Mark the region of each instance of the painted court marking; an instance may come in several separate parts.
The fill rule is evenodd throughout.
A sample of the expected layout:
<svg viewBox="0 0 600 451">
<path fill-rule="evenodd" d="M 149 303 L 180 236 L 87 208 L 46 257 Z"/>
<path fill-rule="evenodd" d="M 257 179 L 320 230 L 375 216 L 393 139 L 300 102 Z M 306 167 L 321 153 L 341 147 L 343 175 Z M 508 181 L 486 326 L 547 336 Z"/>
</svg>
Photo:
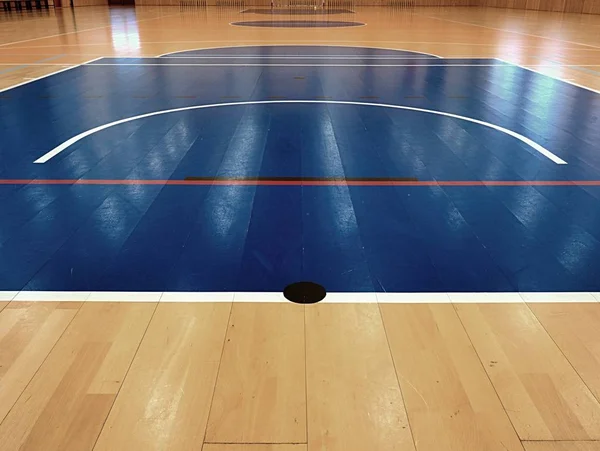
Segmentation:
<svg viewBox="0 0 600 451">
<path fill-rule="evenodd" d="M 530 36 L 543 39 L 561 42 L 564 42 L 581 46 L 590 47 L 596 49 L 600 49 L 600 47 L 594 45 L 573 41 L 528 33 L 500 28 L 487 26 L 487 25 L 476 24 L 468 22 L 453 20 L 445 18 L 426 15 L 420 14 L 421 16 L 436 20 L 444 21 L 483 28 L 496 30 L 507 33 L 512 33 L 526 36 Z"/>
<path fill-rule="evenodd" d="M 162 66 L 166 67 L 170 66 L 201 67 L 506 67 L 506 64 L 326 64 L 296 63 L 169 63 L 165 64 L 157 63 L 95 63 L 86 65 L 91 66 Z M 557 67 L 555 66 L 535 66 L 538 67 Z M 588 67 L 596 67 L 594 66 L 588 65 Z M 44 64 L 36 64 L 39 65 L 46 65 Z"/>
<path fill-rule="evenodd" d="M 323 44 L 316 44 L 310 43 L 312 41 L 302 41 L 310 44 L 300 44 L 300 45 L 291 43 L 287 44 L 262 44 L 261 41 L 255 41 L 257 44 L 249 44 L 225 46 L 200 48 L 194 48 L 183 50 L 179 50 L 158 55 L 157 57 L 161 57 L 194 51 L 200 51 L 220 49 L 246 48 L 253 47 L 298 47 L 296 46 L 313 47 L 354 48 L 366 49 L 389 50 L 399 52 L 405 51 L 406 52 L 410 52 L 416 54 L 432 56 L 436 58 L 444 58 L 440 56 L 429 52 L 417 51 L 405 49 L 391 48 L 371 46 L 355 45 Z M 203 41 L 205 42 L 219 42 L 217 41 Z M 197 42 L 203 42 L 201 41 L 194 41 Z"/>
<path fill-rule="evenodd" d="M 321 59 L 325 60 L 334 59 L 346 59 L 350 60 L 354 59 L 358 60 L 365 59 L 371 59 L 410 60 L 434 60 L 437 58 L 424 56 L 405 56 L 401 57 L 397 56 L 386 56 L 382 55 L 374 56 L 363 56 L 351 55 L 347 56 L 341 55 L 300 55 L 296 56 L 284 55 L 243 55 L 237 56 L 233 55 L 215 55 L 207 56 L 203 55 L 201 56 L 167 56 L 161 57 L 161 60 L 174 59 L 293 59 Z M 143 57 L 126 57 L 129 58 L 145 58 Z M 114 58 L 121 58 L 119 57 L 111 57 Z"/>
<path fill-rule="evenodd" d="M 547 149 L 530 139 L 518 133 L 495 124 L 468 117 L 442 111 L 398 105 L 348 101 L 322 100 L 266 100 L 264 101 L 254 101 L 236 102 L 200 105 L 156 111 L 122 119 L 98 126 L 83 132 L 69 139 L 33 162 L 37 164 L 45 163 L 75 143 L 90 135 L 114 126 L 140 119 L 160 115 L 193 110 L 220 107 L 271 104 L 332 104 L 362 106 L 379 107 L 403 110 L 438 115 L 466 121 L 499 131 L 515 138 L 526 144 L 556 164 L 563 165 L 568 163 Z"/>
<path fill-rule="evenodd" d="M 570 79 L 565 79 L 555 76 L 541 72 L 531 67 L 540 67 L 535 65 L 531 66 L 526 66 L 508 61 L 500 58 L 493 58 L 504 63 L 518 67 L 552 79 L 559 81 L 590 91 L 600 94 L 600 90 L 597 90 L 593 88 L 579 84 L 575 82 Z M 550 66 L 553 67 L 558 67 L 556 66 Z M 558 66 L 561 67 L 566 67 L 564 66 Z M 577 67 L 582 67 L 581 65 Z M 547 67 L 545 66 L 540 66 L 543 67 Z"/>
<path fill-rule="evenodd" d="M 102 26 L 85 29 L 83 29 L 67 32 L 33 38 L 28 39 L 24 40 L 14 41 L 0 44 L 0 47 L 11 46 L 9 45 L 17 44 L 39 40 L 80 33 L 108 28 L 114 26 L 110 22 L 109 24 Z M 157 17 L 141 19 L 136 19 L 136 22 L 146 21 L 160 19 L 177 15 L 181 15 L 178 13 L 176 14 L 162 15 Z M 57 47 L 61 47 L 64 45 L 62 43 L 55 46 Z M 98 45 L 107 45 L 103 43 Z M 79 44 L 71 44 L 74 45 L 81 45 Z M 50 46 L 42 46 L 45 47 L 52 47 Z"/>
<path fill-rule="evenodd" d="M 280 292 L 121 292 L 81 291 L 77 292 L 63 291 L 23 291 L 16 292 L 0 292 L 0 300 L 16 302 L 121 302 L 198 303 L 220 303 L 227 302 L 244 303 L 248 302 L 261 303 L 290 303 Z M 319 303 L 348 303 L 373 304 L 382 303 L 405 304 L 430 304 L 441 303 L 452 304 L 475 303 L 600 303 L 600 293 L 582 292 L 498 292 L 464 293 L 427 292 L 407 293 L 347 292 L 349 293 L 330 293 Z"/>
<path fill-rule="evenodd" d="M 466 63 L 454 64 L 356 64 L 347 63 L 345 64 L 293 63 L 164 63 L 107 63 L 95 62 L 93 63 L 83 63 L 75 65 L 98 66 L 179 66 L 192 67 L 196 66 L 201 67 L 506 67 L 506 64 L 470 64 Z M 574 65 L 564 64 L 560 65 L 552 64 L 535 64 L 528 67 L 547 68 L 572 68 L 577 69 L 591 67 L 600 67 L 600 64 L 586 64 Z M 1 63 L 2 66 L 18 66 L 18 69 L 33 66 L 53 66 L 74 67 L 70 65 L 50 63 L 31 63 L 25 65 L 21 63 Z M 152 59 L 154 58 L 134 57 L 111 57 L 107 59 Z M 174 57 L 173 59 L 183 60 L 192 58 L 184 58 Z M 481 59 L 479 58 L 453 58 L 456 59 Z M 415 60 L 418 58 L 401 58 L 404 59 Z M 523 67 L 517 64 L 510 64 L 514 66 Z M 420 60 L 430 60 L 432 59 L 420 58 Z M 97 61 L 105 58 L 98 58 L 93 61 Z M 497 57 L 493 59 L 501 61 Z"/>
<path fill-rule="evenodd" d="M 25 79 L 28 80 L 23 82 L 4 88 L 0 89 L 0 93 L 8 91 L 27 84 L 61 73 L 66 71 L 71 70 L 98 60 L 102 59 L 104 57 L 98 57 L 93 59 L 58 70 L 38 77 L 31 78 Z"/>
<path fill-rule="evenodd" d="M 270 179 L 240 179 L 232 178 L 214 179 L 209 178 L 201 180 L 162 179 L 0 179 L 0 185 L 164 185 L 187 186 L 315 186 L 438 186 L 458 187 L 519 186 L 600 186 L 600 180 L 518 180 L 514 181 L 496 180 L 476 180 L 472 181 L 448 180 L 405 181 L 380 179 L 362 180 L 341 179 L 337 180 L 304 180 L 300 179 L 292 180 Z"/>
</svg>

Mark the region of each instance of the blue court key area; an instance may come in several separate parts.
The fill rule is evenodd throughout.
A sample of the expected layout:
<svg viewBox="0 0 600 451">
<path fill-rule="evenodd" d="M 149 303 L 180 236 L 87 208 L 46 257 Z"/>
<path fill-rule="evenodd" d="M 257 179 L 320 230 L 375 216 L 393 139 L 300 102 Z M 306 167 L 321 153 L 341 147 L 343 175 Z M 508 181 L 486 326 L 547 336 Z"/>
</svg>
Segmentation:
<svg viewBox="0 0 600 451">
<path fill-rule="evenodd" d="M 364 48 L 305 46 L 266 46 L 183 51 L 158 58 L 106 58 L 3 92 L 0 108 L 0 290 L 95 291 L 280 291 L 293 282 L 308 280 L 322 285 L 329 292 L 427 292 L 600 291 L 600 94 L 494 59 L 444 59 L 414 52 Z M 70 144 L 43 163 L 34 162 L 71 140 Z"/>
</svg>

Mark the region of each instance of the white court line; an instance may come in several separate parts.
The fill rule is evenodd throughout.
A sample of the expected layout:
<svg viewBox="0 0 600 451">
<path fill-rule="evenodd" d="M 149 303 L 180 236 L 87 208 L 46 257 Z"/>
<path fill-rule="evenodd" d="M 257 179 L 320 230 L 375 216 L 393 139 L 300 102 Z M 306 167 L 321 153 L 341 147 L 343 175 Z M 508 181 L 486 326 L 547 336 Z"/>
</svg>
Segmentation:
<svg viewBox="0 0 600 451">
<path fill-rule="evenodd" d="M 162 54 L 156 57 L 160 57 L 193 51 L 213 50 L 218 49 L 238 48 L 259 47 L 326 47 L 349 48 L 368 49 L 372 49 L 410 52 L 416 54 L 429 55 L 438 58 L 442 58 L 441 56 L 427 52 L 393 48 L 379 47 L 357 45 L 340 45 L 318 44 L 265 44 L 261 45 L 257 43 L 261 42 L 258 40 L 256 45 L 242 44 L 244 45 L 221 46 L 217 47 L 193 48 L 185 50 L 179 50 Z M 196 41 L 199 42 L 220 42 L 218 41 Z M 294 42 L 293 40 L 288 42 Z M 353 42 L 352 40 L 347 42 Z"/>
<path fill-rule="evenodd" d="M 544 39 L 573 44 L 583 46 L 590 47 L 596 49 L 600 49 L 600 47 L 594 45 L 581 43 L 579 42 L 567 40 L 548 37 L 534 34 L 515 31 L 483 25 L 466 22 L 459 21 L 443 18 L 431 16 L 415 13 L 418 15 L 431 19 L 444 21 L 473 26 L 500 31 L 507 33 L 513 33 L 525 36 L 530 36 L 539 38 Z"/>
<path fill-rule="evenodd" d="M 355 43 L 358 45 L 347 45 L 333 44 L 334 47 L 380 48 L 383 49 L 405 51 L 417 53 L 427 54 L 427 52 L 420 52 L 415 50 L 375 47 L 364 47 L 362 43 L 382 43 L 403 44 L 448 45 L 453 46 L 460 45 L 464 46 L 497 47 L 497 44 L 479 43 L 467 43 L 446 41 L 442 42 L 436 41 L 414 41 L 360 40 L 335 40 L 336 44 L 340 42 L 351 44 Z M 322 40 L 277 40 L 280 44 L 264 44 L 264 40 L 253 40 L 245 39 L 244 42 L 253 44 L 241 44 L 237 46 L 327 46 L 331 44 L 321 44 Z M 110 43 L 91 43 L 39 45 L 19 47 L 14 47 L 7 49 L 0 49 L 0 51 L 22 48 L 41 48 L 70 47 L 103 46 L 110 45 Z M 220 43 L 225 42 L 222 40 L 187 40 L 185 41 L 139 41 L 140 44 L 177 44 Z M 542 45 L 524 45 L 514 44 L 514 48 L 521 49 L 547 49 Z M 600 48 L 591 48 L 561 47 L 561 50 L 571 50 L 599 52 Z M 212 47 L 210 48 L 198 48 L 190 50 L 204 50 L 224 47 Z M 181 51 L 176 51 L 168 53 L 178 53 Z"/>
<path fill-rule="evenodd" d="M 51 38 L 61 36 L 89 31 L 99 30 L 100 29 L 109 27 L 112 25 L 106 25 L 106 26 L 90 28 L 90 29 L 79 30 L 75 31 L 56 34 L 52 35 L 29 39 L 0 44 L 0 47 L 8 46 L 10 45 L 23 43 L 38 40 Z M 55 46 L 62 46 L 60 43 Z"/>
<path fill-rule="evenodd" d="M 517 292 L 513 293 L 464 293 L 447 293 L 451 303 L 523 303 L 523 297 Z M 545 297 L 549 299 L 553 297 L 549 295 Z"/>
<path fill-rule="evenodd" d="M 357 292 L 329 293 L 320 304 L 342 304 L 346 303 L 365 304 L 426 304 L 505 303 L 600 303 L 600 293 L 580 292 L 492 292 L 470 293 L 397 293 Z M 103 292 L 99 291 L 87 292 L 53 291 L 20 291 L 10 302 L 111 302 L 198 303 L 289 303 L 280 292 Z"/>
<path fill-rule="evenodd" d="M 506 63 L 510 65 L 516 66 L 529 71 L 548 77 L 555 80 L 559 81 L 581 88 L 600 94 L 600 91 L 571 81 L 572 79 L 564 79 L 559 77 L 544 73 L 526 66 L 508 61 L 500 58 L 493 58 L 499 61 Z M 535 65 L 532 67 L 571 67 L 569 66 L 543 66 Z M 580 65 L 575 67 L 581 67 Z"/>
<path fill-rule="evenodd" d="M 26 302 L 37 301 L 56 302 L 54 301 L 71 302 L 79 302 L 88 300 L 90 296 L 90 292 L 75 291 L 67 292 L 60 292 L 60 295 L 53 291 L 20 291 L 13 299 L 13 301 L 22 301 Z"/>
<path fill-rule="evenodd" d="M 163 296 L 163 292 L 97 292 L 90 292 L 87 301 L 92 302 L 111 302 L 117 300 L 121 302 L 159 302 Z"/>
<path fill-rule="evenodd" d="M 419 304 L 423 303 L 432 304 L 449 303 L 452 301 L 447 293 L 396 293 L 384 292 L 386 293 L 376 293 L 378 303 L 383 304 L 400 304 L 415 303 Z"/>
<path fill-rule="evenodd" d="M 364 47 L 362 44 L 366 42 L 371 42 L 375 43 L 386 42 L 400 44 L 422 45 L 423 44 L 429 45 L 468 46 L 492 47 L 496 48 L 498 44 L 466 43 L 422 41 L 343 41 L 336 40 L 336 42 L 346 42 L 351 43 L 356 42 L 359 48 L 381 48 L 379 47 Z M 19 49 L 69 47 L 106 46 L 111 44 L 103 43 L 91 43 L 71 44 L 56 44 L 48 45 L 18 46 L 7 48 L 0 48 L 0 52 L 7 50 Z M 277 40 L 283 44 L 263 44 L 263 46 L 322 46 L 330 46 L 327 44 L 319 44 L 314 41 L 298 40 L 287 41 L 285 40 Z M 191 41 L 140 41 L 139 44 L 182 44 L 224 42 L 222 41 L 212 41 L 193 40 Z M 600 52 L 600 48 L 589 48 L 561 47 L 560 50 L 568 51 L 569 50 L 585 52 Z M 514 44 L 514 49 L 544 49 L 547 47 L 541 46 L 534 46 L 518 45 Z M 425 54 L 431 54 L 426 52 L 421 52 L 414 50 L 387 48 L 387 50 L 394 50 Z M 255 42 L 255 45 L 244 44 L 239 46 L 261 46 L 262 41 L 245 40 L 245 42 Z M 218 49 L 224 47 L 211 47 L 209 48 L 198 48 L 181 51 Z M 345 46 L 337 44 L 336 47 L 358 47 L 350 45 Z M 179 51 L 165 53 L 164 55 L 179 53 Z M 77 55 L 82 56 L 91 54 L 78 53 Z M 432 56 L 442 58 L 444 57 L 432 54 Z"/>
<path fill-rule="evenodd" d="M 600 302 L 600 301 L 594 294 L 600 295 L 600 293 L 593 293 L 583 292 L 575 293 L 563 292 L 556 293 L 534 292 L 529 293 L 522 293 L 521 296 L 525 302 L 532 303 L 539 303 L 548 302 L 547 299 L 552 299 L 552 302 L 572 302 L 589 303 Z"/>
<path fill-rule="evenodd" d="M 56 71 L 43 75 L 39 77 L 32 78 L 20 83 L 11 86 L 6 88 L 0 89 L 0 93 L 5 92 L 18 87 L 40 80 L 72 69 L 88 64 L 103 58 L 104 57 L 100 57 L 81 63 Z"/>
<path fill-rule="evenodd" d="M 37 164 L 45 163 L 73 144 L 90 135 L 111 127 L 136 120 L 154 116 L 185 111 L 230 106 L 238 106 L 272 104 L 332 104 L 362 106 L 379 107 L 404 110 L 444 116 L 466 121 L 494 129 L 513 137 L 526 144 L 556 164 L 566 165 L 567 163 L 547 149 L 528 138 L 516 132 L 491 123 L 468 117 L 441 111 L 407 106 L 366 102 L 323 100 L 265 100 L 263 101 L 252 101 L 234 102 L 192 106 L 165 110 L 161 110 L 117 120 L 88 130 L 77 135 L 64 142 L 33 162 Z"/>
<path fill-rule="evenodd" d="M 14 299 L 16 295 L 20 292 L 16 291 L 0 291 L 0 301 L 10 301 Z"/>
<path fill-rule="evenodd" d="M 56 37 L 73 34 L 80 33 L 97 30 L 105 28 L 109 28 L 113 26 L 113 24 L 108 25 L 75 31 L 61 33 L 52 35 L 29 39 L 4 43 L 0 44 L 0 48 L 1 47 L 28 42 Z M 172 14 L 168 15 L 162 16 L 157 17 L 137 20 L 137 22 L 152 20 L 179 15 L 181 14 Z M 57 44 L 56 47 L 62 47 L 64 44 Z M 101 45 L 107 45 L 106 43 Z M 79 45 L 77 44 L 71 44 L 74 45 Z M 25 47 L 28 48 L 33 48 L 31 47 Z M 52 45 L 48 47 L 53 47 Z"/>
</svg>

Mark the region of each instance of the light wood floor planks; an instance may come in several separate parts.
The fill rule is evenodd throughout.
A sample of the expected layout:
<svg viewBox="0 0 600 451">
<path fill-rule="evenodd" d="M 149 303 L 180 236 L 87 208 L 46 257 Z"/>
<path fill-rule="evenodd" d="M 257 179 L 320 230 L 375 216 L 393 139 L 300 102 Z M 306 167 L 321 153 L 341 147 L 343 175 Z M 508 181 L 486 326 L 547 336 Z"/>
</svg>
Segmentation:
<svg viewBox="0 0 600 451">
<path fill-rule="evenodd" d="M 18 303 L 12 304 L 0 313 L 0 425 L 34 375 L 37 371 L 78 311 L 80 304 L 61 304 L 57 302 L 45 303 Z"/>
<path fill-rule="evenodd" d="M 525 451 L 600 451 L 600 442 L 524 442 Z"/>
<path fill-rule="evenodd" d="M 304 318 L 304 307 L 293 304 L 234 304 L 230 320 L 206 436 L 206 442 L 247 443 L 306 443 L 306 416 Z"/>
<path fill-rule="evenodd" d="M 177 7 L 138 6 L 135 10 L 124 8 L 119 10 L 102 7 L 56 9 L 56 16 L 29 17 L 26 21 L 5 21 L 0 30 L 0 89 L 102 56 L 153 56 L 188 49 L 240 45 L 277 44 L 309 44 L 350 45 L 403 49 L 430 53 L 446 57 L 500 58 L 531 67 L 544 73 L 600 90 L 600 70 L 586 65 L 597 65 L 600 52 L 599 16 L 506 10 L 498 8 L 413 8 L 357 7 L 354 14 L 338 15 L 338 19 L 365 22 L 365 27 L 306 30 L 301 28 L 257 29 L 249 27 L 231 27 L 229 23 L 241 17 L 238 8 L 214 8 L 182 10 Z"/>
<path fill-rule="evenodd" d="M 135 303 L 90 303 L 83 306 L 25 389 L 0 426 L 0 441 L 3 451 L 24 450 L 75 450 L 80 451 L 91 450 L 100 432 L 155 308 L 155 304 Z M 1 315 L 12 310 L 12 303 Z M 33 307 L 43 306 L 47 304 L 38 304 Z M 64 328 L 59 320 L 59 328 Z"/>
<path fill-rule="evenodd" d="M 600 439 L 600 405 L 526 304 L 457 304 L 457 311 L 495 387 L 506 410 L 522 440 L 581 440 Z"/>
<path fill-rule="evenodd" d="M 515 451 L 522 450 L 522 446 L 457 316 L 451 304 L 425 305 L 397 305 L 387 304 L 381 306 L 385 325 L 389 338 L 398 376 L 406 402 L 410 422 L 418 451 L 457 451 L 462 450 Z"/>
<path fill-rule="evenodd" d="M 205 431 L 231 305 L 225 304 L 164 304 L 159 306 L 130 370 L 119 397 L 112 410 L 94 450 L 188 450 L 197 449 L 204 440 Z"/>
<path fill-rule="evenodd" d="M 476 449 L 495 451 L 598 451 L 597 401 L 587 386 L 594 387 L 600 346 L 598 304 L 326 304 L 303 307 L 291 304 L 169 303 L 37 302 L 12 302 L 0 314 L 0 442 L 2 451 L 65 450 L 87 451 L 158 450 L 249 451 L 357 451 L 371 448 L 384 451 L 452 451 Z"/>
<path fill-rule="evenodd" d="M 401 392 L 394 370 L 379 310 L 377 304 L 354 304 L 346 305 L 325 304 L 306 307 L 307 371 L 307 386 L 309 421 L 308 429 L 310 449 L 316 451 L 358 451 L 373 448 L 380 451 L 413 450 L 414 446 Z"/>
<path fill-rule="evenodd" d="M 554 340 L 557 345 L 594 395 L 600 402 L 600 342 L 599 338 L 600 332 L 599 328 L 600 322 L 600 303 L 570 304 L 540 304 L 536 303 L 529 306 Z"/>
</svg>

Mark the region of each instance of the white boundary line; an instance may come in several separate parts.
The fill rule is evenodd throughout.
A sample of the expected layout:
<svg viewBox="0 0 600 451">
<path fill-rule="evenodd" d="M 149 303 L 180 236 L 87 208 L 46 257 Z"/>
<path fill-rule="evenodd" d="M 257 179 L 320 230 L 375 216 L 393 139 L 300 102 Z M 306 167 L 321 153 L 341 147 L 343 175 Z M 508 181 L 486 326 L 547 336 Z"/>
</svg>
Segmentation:
<svg viewBox="0 0 600 451">
<path fill-rule="evenodd" d="M 0 93 L 5 92 L 10 90 L 30 83 L 61 73 L 93 62 L 101 59 L 104 57 L 100 57 L 87 61 L 67 67 L 63 69 L 43 75 L 42 76 L 29 79 L 23 82 L 6 88 L 0 89 Z M 50 64 L 50 66 L 55 66 L 59 64 L 53 64 L 55 65 Z"/>
<path fill-rule="evenodd" d="M 136 120 L 160 115 L 193 110 L 232 106 L 239 106 L 273 104 L 331 104 L 361 106 L 379 107 L 404 110 L 444 116 L 466 121 L 494 129 L 513 137 L 528 145 L 547 158 L 560 165 L 566 165 L 566 162 L 542 146 L 530 139 L 518 133 L 500 126 L 473 118 L 442 111 L 399 105 L 364 102 L 325 100 L 264 100 L 262 101 L 251 101 L 233 102 L 191 106 L 157 111 L 129 117 L 101 125 L 81 133 L 69 139 L 34 161 L 37 165 L 45 163 L 73 144 L 90 135 L 111 127 Z"/>
<path fill-rule="evenodd" d="M 450 45 L 454 46 L 458 45 L 465 46 L 496 47 L 497 44 L 476 43 L 421 41 L 398 41 L 376 40 L 365 41 L 363 40 L 335 40 L 335 42 L 355 43 L 359 44 L 358 47 L 364 47 L 361 43 L 386 43 L 403 44 Z M 278 40 L 281 44 L 261 44 L 265 41 L 244 39 L 244 42 L 255 42 L 257 46 L 264 45 L 272 45 L 325 46 L 330 44 L 319 44 L 311 40 Z M 79 47 L 94 46 L 106 46 L 106 43 L 90 43 L 81 44 L 61 44 L 15 47 L 8 49 L 0 49 L 5 50 L 29 48 Z M 214 43 L 225 42 L 221 40 L 188 40 L 184 41 L 140 41 L 141 44 L 180 44 L 203 43 Z M 600 52 L 600 48 L 587 48 L 561 47 L 561 50 L 570 50 Z M 524 49 L 545 49 L 546 47 L 542 46 L 516 45 L 515 48 Z M 351 44 L 346 47 L 356 47 Z M 250 46 L 248 43 L 242 46 Z M 392 50 L 403 50 L 401 49 L 389 49 Z M 414 51 L 418 53 L 427 53 L 425 52 L 420 52 Z M 341 46 L 335 44 L 332 46 Z M 212 47 L 215 48 L 223 48 L 221 47 Z"/>
<path fill-rule="evenodd" d="M 339 45 L 317 44 L 265 44 L 261 45 L 258 43 L 254 45 L 246 44 L 240 45 L 224 46 L 200 48 L 193 48 L 185 50 L 179 50 L 174 52 L 170 52 L 159 55 L 156 57 L 160 57 L 197 50 L 199 51 L 221 49 L 257 47 L 327 47 L 348 48 L 369 49 L 386 50 L 410 52 L 412 53 L 432 56 L 436 58 L 443 58 L 441 56 L 427 52 L 409 50 L 407 49 L 401 49 L 381 47 L 356 45 Z M 218 41 L 205 41 L 208 42 L 220 42 Z"/>
<path fill-rule="evenodd" d="M 107 292 L 95 291 L 91 292 L 73 291 L 23 291 L 17 292 L 0 292 L 0 300 L 14 302 L 116 302 L 123 303 L 132 302 L 187 303 L 289 303 L 280 292 Z M 320 304 L 338 303 L 343 304 L 351 303 L 370 304 L 413 304 L 516 303 L 600 303 L 600 292 L 495 292 L 469 293 L 432 293 L 428 292 L 410 293 L 350 292 L 346 293 L 329 293 Z"/>
<path fill-rule="evenodd" d="M 106 25 L 106 26 L 90 28 L 91 29 L 80 30 L 62 33 L 52 35 L 29 39 L 4 43 L 0 44 L 0 47 L 3 47 L 11 45 L 29 42 L 37 40 L 46 39 L 67 35 L 76 33 L 80 33 L 97 30 L 104 28 L 110 27 L 112 25 Z M 57 44 L 57 46 L 61 46 L 61 44 Z"/>
<path fill-rule="evenodd" d="M 582 46 L 589 47 L 596 49 L 600 49 L 600 47 L 594 45 L 581 43 L 579 42 L 554 38 L 545 36 L 522 32 L 509 30 L 501 28 L 487 26 L 485 25 L 476 24 L 448 19 L 440 17 L 430 16 L 423 14 L 416 13 L 416 14 L 427 18 L 466 25 L 474 26 L 489 29 L 491 29 L 507 33 L 513 33 L 525 36 L 530 36 L 542 39 L 545 39 L 560 42 L 573 44 Z"/>
<path fill-rule="evenodd" d="M 592 92 L 600 94 L 600 90 L 596 90 L 596 89 L 585 86 L 566 79 L 561 78 L 550 75 L 520 64 L 515 63 L 499 58 L 493 58 L 504 63 L 524 69 L 550 78 L 559 81 L 581 88 L 588 90 Z M 532 67 L 572 67 L 567 65 L 553 66 L 543 66 L 535 65 Z M 575 66 L 578 67 L 585 67 L 583 66 Z"/>
</svg>

